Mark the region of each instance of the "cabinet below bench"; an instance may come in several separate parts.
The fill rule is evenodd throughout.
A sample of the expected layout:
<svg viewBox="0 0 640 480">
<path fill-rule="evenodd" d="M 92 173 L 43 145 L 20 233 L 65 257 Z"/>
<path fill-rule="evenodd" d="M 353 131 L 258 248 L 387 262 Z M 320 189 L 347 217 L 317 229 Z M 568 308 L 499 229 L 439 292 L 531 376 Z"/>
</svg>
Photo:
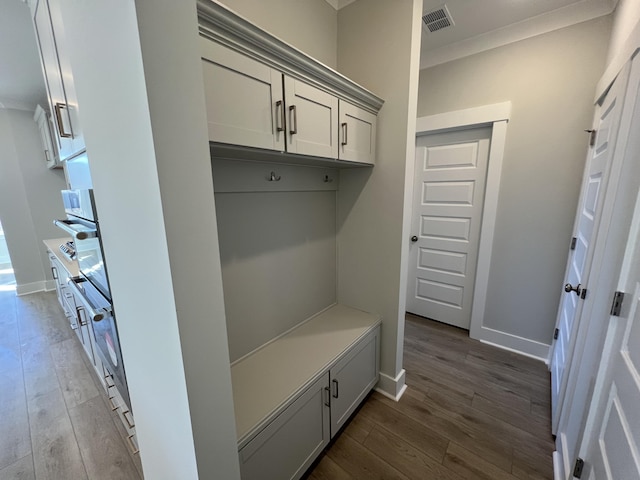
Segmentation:
<svg viewBox="0 0 640 480">
<path fill-rule="evenodd" d="M 233 364 L 231 370 L 242 480 L 297 479 L 302 475 L 340 429 L 378 381 L 379 357 L 380 317 L 350 307 L 336 304 L 286 334 Z"/>
</svg>

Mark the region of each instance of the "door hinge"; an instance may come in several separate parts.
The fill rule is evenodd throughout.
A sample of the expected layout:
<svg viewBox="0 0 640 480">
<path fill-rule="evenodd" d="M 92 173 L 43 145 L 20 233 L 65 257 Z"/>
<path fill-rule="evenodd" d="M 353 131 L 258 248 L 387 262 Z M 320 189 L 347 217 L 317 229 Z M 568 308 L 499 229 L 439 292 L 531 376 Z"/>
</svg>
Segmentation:
<svg viewBox="0 0 640 480">
<path fill-rule="evenodd" d="M 580 458 L 577 458 L 575 464 L 573 472 L 573 477 L 580 479 L 583 471 L 584 465 L 584 460 Z"/>
<path fill-rule="evenodd" d="M 597 130 L 593 129 L 588 129 L 584 131 L 590 134 L 589 141 L 589 146 L 592 147 L 594 146 L 596 142 Z"/>
<path fill-rule="evenodd" d="M 587 289 L 585 288 L 583 288 L 580 293 L 580 297 L 581 299 L 585 299 L 587 294 Z"/>
<path fill-rule="evenodd" d="M 570 250 L 575 250 L 577 242 L 577 237 L 572 237 L 571 243 L 570 246 Z"/>
<path fill-rule="evenodd" d="M 559 329 L 557 328 L 555 328 L 553 338 L 555 340 L 557 340 L 559 335 Z"/>
<path fill-rule="evenodd" d="M 615 291 L 613 297 L 612 306 L 611 308 L 610 315 L 615 316 L 620 316 L 623 301 L 624 297 L 624 293 L 619 291 Z"/>
</svg>

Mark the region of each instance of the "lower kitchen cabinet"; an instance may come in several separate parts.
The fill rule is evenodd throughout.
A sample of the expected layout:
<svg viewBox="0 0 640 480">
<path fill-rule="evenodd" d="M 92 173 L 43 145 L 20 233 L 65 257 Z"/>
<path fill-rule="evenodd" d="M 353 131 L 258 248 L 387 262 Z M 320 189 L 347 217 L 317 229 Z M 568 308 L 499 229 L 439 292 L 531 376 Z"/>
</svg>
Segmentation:
<svg viewBox="0 0 640 480">
<path fill-rule="evenodd" d="M 379 316 L 341 305 L 334 305 L 286 334 L 232 365 L 231 369 L 242 480 L 294 480 L 301 477 L 378 381 L 380 320 Z"/>
</svg>

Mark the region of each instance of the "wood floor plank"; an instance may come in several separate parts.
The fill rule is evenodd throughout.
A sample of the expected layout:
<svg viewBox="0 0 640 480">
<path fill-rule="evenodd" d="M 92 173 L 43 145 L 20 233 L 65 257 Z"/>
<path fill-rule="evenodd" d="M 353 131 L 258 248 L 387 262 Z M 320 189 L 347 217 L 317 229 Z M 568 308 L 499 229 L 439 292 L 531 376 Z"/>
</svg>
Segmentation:
<svg viewBox="0 0 640 480">
<path fill-rule="evenodd" d="M 18 371 L 5 372 L 0 378 L 0 404 L 2 411 L 0 418 L 0 469 L 12 464 L 31 453 L 31 441 L 25 391 L 20 366 Z"/>
<path fill-rule="evenodd" d="M 70 409 L 69 413 L 88 477 L 92 480 L 132 480 L 140 478 L 136 469 L 111 420 L 110 412 L 106 409 L 104 404 L 100 398 L 95 397 L 83 403 Z"/>
<path fill-rule="evenodd" d="M 32 455 L 30 454 L 23 457 L 12 464 L 0 470 L 0 479 L 5 480 L 35 480 L 35 474 Z"/>
<path fill-rule="evenodd" d="M 472 403 L 472 407 L 486 414 L 508 423 L 516 427 L 529 432 L 542 438 L 550 438 L 551 434 L 549 430 L 550 421 L 541 417 L 534 415 L 524 415 L 519 411 L 511 409 L 495 403 L 478 394 L 474 396 Z"/>
<path fill-rule="evenodd" d="M 447 450 L 443 463 L 444 466 L 454 471 L 467 480 L 515 480 L 512 475 L 486 461 L 482 458 L 465 449 L 451 441 Z"/>
<path fill-rule="evenodd" d="M 310 474 L 304 478 L 308 480 L 353 480 L 353 477 L 332 460 L 329 456 L 323 455 Z"/>
<path fill-rule="evenodd" d="M 414 420 L 397 410 L 384 403 L 380 402 L 377 398 L 373 397 L 361 408 L 360 415 L 370 420 L 373 425 L 378 425 L 382 427 L 387 431 L 392 433 L 404 440 L 415 448 L 438 462 L 441 462 L 449 442 L 448 438 L 437 433 L 425 425 L 416 423 Z"/>
<path fill-rule="evenodd" d="M 364 442 L 374 426 L 374 423 L 365 416 L 356 414 L 344 429 L 342 433 L 351 436 L 353 439 L 362 444 Z"/>
<path fill-rule="evenodd" d="M 376 426 L 365 442 L 366 447 L 381 458 L 412 479 L 425 479 L 430 478 L 444 480 L 461 480 L 462 478 L 454 472 L 442 465 L 440 461 L 436 461 L 397 436 Z"/>
<path fill-rule="evenodd" d="M 90 399 L 98 396 L 99 392 L 91 376 L 92 374 L 87 368 L 82 359 L 83 352 L 82 347 L 78 342 L 76 338 L 75 337 L 50 346 L 51 354 L 61 388 L 64 395 L 67 408 L 70 409 L 85 402 Z"/>
<path fill-rule="evenodd" d="M 342 469 L 350 475 L 356 480 L 409 480 L 409 478 L 383 460 L 378 456 L 362 445 L 357 442 L 347 435 L 340 435 L 327 452 L 327 456 L 337 464 Z"/>
<path fill-rule="evenodd" d="M 36 479 L 63 479 L 88 480 L 69 417 L 65 414 L 54 419 L 50 422 L 32 424 L 33 450 Z"/>
</svg>

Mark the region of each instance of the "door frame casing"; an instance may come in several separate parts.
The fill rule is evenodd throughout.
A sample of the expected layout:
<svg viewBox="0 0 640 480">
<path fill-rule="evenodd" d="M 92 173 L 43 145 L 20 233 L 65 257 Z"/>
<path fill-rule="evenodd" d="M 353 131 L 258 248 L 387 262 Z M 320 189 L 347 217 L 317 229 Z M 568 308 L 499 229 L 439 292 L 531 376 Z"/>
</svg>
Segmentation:
<svg viewBox="0 0 640 480">
<path fill-rule="evenodd" d="M 416 125 L 416 137 L 437 133 L 487 126 L 492 128 L 485 194 L 478 251 L 478 257 L 469 331 L 472 338 L 539 359 L 545 359 L 548 353 L 546 349 L 527 348 L 528 342 L 519 341 L 519 337 L 508 335 L 483 326 L 494 233 L 499 195 L 499 191 L 506 138 L 507 124 L 510 118 L 512 105 L 510 101 L 417 118 Z"/>
</svg>

